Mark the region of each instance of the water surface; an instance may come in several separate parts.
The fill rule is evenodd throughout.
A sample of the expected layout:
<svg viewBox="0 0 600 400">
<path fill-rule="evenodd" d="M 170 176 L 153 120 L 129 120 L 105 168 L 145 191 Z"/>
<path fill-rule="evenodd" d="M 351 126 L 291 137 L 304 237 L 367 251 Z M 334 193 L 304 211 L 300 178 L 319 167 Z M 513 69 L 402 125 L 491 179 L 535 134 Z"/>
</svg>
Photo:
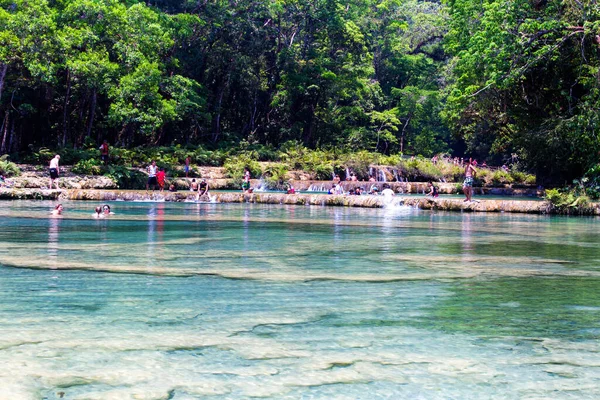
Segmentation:
<svg viewBox="0 0 600 400">
<path fill-rule="evenodd" d="M 391 398 L 442 399 L 594 399 L 600 397 L 600 250 L 597 238 L 599 219 L 502 214 L 439 213 L 400 207 L 383 210 L 270 205 L 127 202 L 110 202 L 115 214 L 104 220 L 91 219 L 94 202 L 67 202 L 64 217 L 49 218 L 50 202 L 4 202 L 0 215 L 0 386 L 3 398 L 28 399 L 180 399 L 287 398 L 352 399 Z"/>
</svg>

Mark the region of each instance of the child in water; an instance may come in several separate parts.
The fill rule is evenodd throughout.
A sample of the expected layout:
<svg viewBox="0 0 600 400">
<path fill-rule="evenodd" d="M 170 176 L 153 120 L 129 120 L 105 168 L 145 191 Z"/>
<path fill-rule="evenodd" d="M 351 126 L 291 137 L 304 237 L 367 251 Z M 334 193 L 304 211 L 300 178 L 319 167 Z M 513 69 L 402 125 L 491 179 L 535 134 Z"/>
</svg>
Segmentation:
<svg viewBox="0 0 600 400">
<path fill-rule="evenodd" d="M 429 180 L 428 185 L 430 191 L 425 195 L 427 196 L 431 196 L 435 198 L 439 197 L 439 195 L 438 188 L 430 181 Z"/>
<path fill-rule="evenodd" d="M 96 219 L 103 218 L 104 218 L 104 214 L 102 212 L 102 207 L 98 206 L 95 209 L 95 213 L 91 216 Z"/>
</svg>

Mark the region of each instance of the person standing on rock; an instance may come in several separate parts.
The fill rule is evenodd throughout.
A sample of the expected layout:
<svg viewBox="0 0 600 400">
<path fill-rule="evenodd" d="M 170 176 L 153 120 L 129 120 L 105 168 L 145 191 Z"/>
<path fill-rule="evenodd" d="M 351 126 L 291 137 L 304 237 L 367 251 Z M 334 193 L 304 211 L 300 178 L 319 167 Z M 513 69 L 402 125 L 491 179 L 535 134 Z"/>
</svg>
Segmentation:
<svg viewBox="0 0 600 400">
<path fill-rule="evenodd" d="M 54 183 L 56 183 L 56 189 L 58 190 L 59 188 L 58 183 L 58 179 L 60 171 L 59 166 L 60 155 L 56 154 L 54 157 L 50 162 L 49 166 L 50 180 L 50 189 L 52 189 Z"/>
<path fill-rule="evenodd" d="M 101 161 L 106 165 L 108 164 L 109 156 L 109 148 L 107 140 L 104 140 L 102 144 L 99 149 L 101 154 Z"/>
<path fill-rule="evenodd" d="M 185 159 L 185 163 L 184 168 L 185 176 L 187 179 L 189 174 L 191 162 L 191 157 L 189 156 L 188 155 Z"/>
<path fill-rule="evenodd" d="M 250 179 L 251 177 L 250 172 L 248 167 L 245 167 L 244 170 L 244 175 L 242 185 L 242 191 L 245 193 L 249 191 L 250 189 Z"/>
<path fill-rule="evenodd" d="M 148 179 L 146 187 L 146 192 L 147 190 L 148 192 L 150 184 L 152 187 L 152 191 L 154 191 L 157 184 L 157 177 L 156 177 L 158 170 L 157 166 L 155 161 L 152 161 L 151 165 L 149 165 L 148 170 Z"/>
<path fill-rule="evenodd" d="M 470 159 L 466 162 L 465 169 L 465 179 L 463 183 L 463 192 L 466 197 L 465 202 L 469 202 L 472 200 L 473 188 L 473 182 L 477 172 L 475 168 L 472 164 L 472 160 Z"/>
<path fill-rule="evenodd" d="M 164 190 L 165 183 L 166 179 L 166 173 L 164 169 L 165 168 L 161 168 L 159 172 L 158 172 L 156 176 L 160 192 L 163 192 Z"/>
</svg>

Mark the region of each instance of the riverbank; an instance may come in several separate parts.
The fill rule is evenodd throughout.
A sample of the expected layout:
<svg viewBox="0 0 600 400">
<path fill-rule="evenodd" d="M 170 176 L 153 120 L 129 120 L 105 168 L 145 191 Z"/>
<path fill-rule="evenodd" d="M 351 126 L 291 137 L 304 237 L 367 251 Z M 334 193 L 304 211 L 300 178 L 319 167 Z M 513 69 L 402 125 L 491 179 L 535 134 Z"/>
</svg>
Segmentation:
<svg viewBox="0 0 600 400">
<path fill-rule="evenodd" d="M 76 189 L 51 190 L 35 189 L 0 189 L 0 199 L 9 200 L 18 200 L 31 199 L 65 201 L 70 200 L 111 201 L 149 201 L 192 202 L 196 200 L 196 194 L 188 191 L 168 192 L 148 192 L 141 190 L 98 190 Z M 205 198 L 201 200 L 219 203 L 248 203 L 271 204 L 308 205 L 349 207 L 381 208 L 386 206 L 384 196 L 366 195 L 357 196 L 345 195 L 310 194 L 289 194 L 269 192 L 255 192 L 250 194 L 238 192 L 220 192 L 216 191 L 211 194 L 211 199 Z M 428 210 L 483 212 L 500 212 L 542 214 L 552 214 L 556 213 L 548 202 L 540 201 L 509 198 L 505 199 L 486 199 L 478 198 L 471 202 L 465 202 L 459 198 L 437 198 L 396 195 L 393 199 L 393 205 L 403 205 Z M 586 215 L 600 215 L 600 209 L 596 203 L 589 206 L 577 214 Z"/>
</svg>

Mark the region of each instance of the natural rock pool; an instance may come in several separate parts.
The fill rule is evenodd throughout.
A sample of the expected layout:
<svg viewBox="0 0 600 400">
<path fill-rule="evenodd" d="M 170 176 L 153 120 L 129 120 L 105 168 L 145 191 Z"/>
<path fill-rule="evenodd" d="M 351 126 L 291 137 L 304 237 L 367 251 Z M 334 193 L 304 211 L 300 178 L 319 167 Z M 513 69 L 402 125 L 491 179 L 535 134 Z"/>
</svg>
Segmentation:
<svg viewBox="0 0 600 400">
<path fill-rule="evenodd" d="M 64 217 L 49 217 L 53 202 L 15 201 L 0 204 L 0 397 L 15 399 L 201 399 L 270 398 L 369 399 L 374 398 L 453 399 L 595 399 L 600 398 L 600 219 L 593 217 L 564 217 L 517 214 L 443 213 L 400 207 L 381 209 L 250 204 L 206 204 L 150 202 L 110 202 L 115 215 L 97 221 L 90 217 L 97 202 L 64 202 Z"/>
</svg>

